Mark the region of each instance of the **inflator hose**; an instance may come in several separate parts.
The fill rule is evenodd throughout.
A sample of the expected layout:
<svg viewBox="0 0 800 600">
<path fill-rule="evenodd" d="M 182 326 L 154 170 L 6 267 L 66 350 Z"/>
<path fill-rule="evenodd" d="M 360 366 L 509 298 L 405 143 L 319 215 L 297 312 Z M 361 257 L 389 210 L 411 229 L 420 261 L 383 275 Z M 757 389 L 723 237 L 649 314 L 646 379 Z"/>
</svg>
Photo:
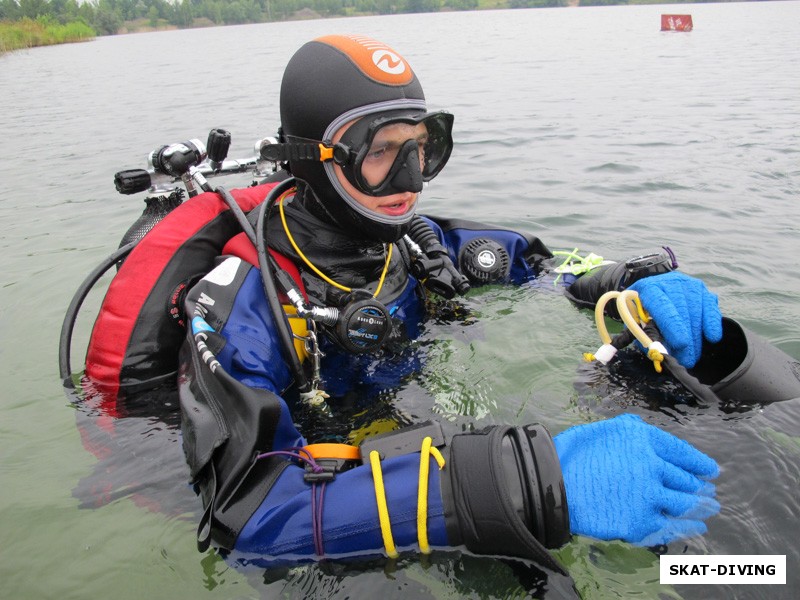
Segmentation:
<svg viewBox="0 0 800 600">
<path fill-rule="evenodd" d="M 233 214 L 245 234 L 253 245 L 255 247 L 257 247 L 257 238 L 252 226 L 241 208 L 227 189 L 222 186 L 218 186 L 214 190 L 225 202 Z"/>
<path fill-rule="evenodd" d="M 683 386 L 700 400 L 718 406 L 722 405 L 721 399 L 711 387 L 703 383 L 695 377 L 671 355 L 667 354 L 663 356 L 663 363 L 666 368 Z M 645 325 L 644 330 L 649 337 L 656 341 L 661 341 L 661 332 L 652 320 Z"/>
<path fill-rule="evenodd" d="M 265 200 L 260 206 L 257 214 L 256 235 L 256 247 L 263 288 L 273 314 L 285 357 L 295 376 L 298 388 L 302 392 L 309 392 L 310 382 L 306 375 L 294 345 L 293 334 L 286 314 L 280 301 L 275 283 L 275 276 L 268 256 L 268 248 L 266 243 L 265 218 L 272 206 L 279 197 L 296 185 L 295 179 L 291 177 L 283 181 L 271 189 Z"/>
<path fill-rule="evenodd" d="M 71 377 L 72 373 L 70 357 L 72 336 L 79 311 L 88 294 L 100 278 L 113 266 L 128 255 L 138 243 L 137 239 L 119 248 L 96 267 L 85 279 L 76 291 L 65 315 L 61 330 L 59 346 L 59 372 L 64 386 L 68 388 L 74 387 Z"/>
</svg>

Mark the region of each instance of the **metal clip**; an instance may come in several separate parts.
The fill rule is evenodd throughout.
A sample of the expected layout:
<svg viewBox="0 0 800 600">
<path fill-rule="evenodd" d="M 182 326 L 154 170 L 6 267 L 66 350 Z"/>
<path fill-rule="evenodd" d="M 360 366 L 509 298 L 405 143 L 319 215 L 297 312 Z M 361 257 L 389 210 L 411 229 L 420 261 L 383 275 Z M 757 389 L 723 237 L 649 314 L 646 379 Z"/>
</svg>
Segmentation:
<svg viewBox="0 0 800 600">
<path fill-rule="evenodd" d="M 318 407 L 326 414 L 330 415 L 332 414 L 325 400 L 330 397 L 324 390 L 320 389 L 321 380 L 320 373 L 321 358 L 325 355 L 319 348 L 316 329 L 316 323 L 308 319 L 308 330 L 307 335 L 303 338 L 306 351 L 312 364 L 311 389 L 307 392 L 300 393 L 300 397 L 303 402 L 310 406 Z"/>
</svg>

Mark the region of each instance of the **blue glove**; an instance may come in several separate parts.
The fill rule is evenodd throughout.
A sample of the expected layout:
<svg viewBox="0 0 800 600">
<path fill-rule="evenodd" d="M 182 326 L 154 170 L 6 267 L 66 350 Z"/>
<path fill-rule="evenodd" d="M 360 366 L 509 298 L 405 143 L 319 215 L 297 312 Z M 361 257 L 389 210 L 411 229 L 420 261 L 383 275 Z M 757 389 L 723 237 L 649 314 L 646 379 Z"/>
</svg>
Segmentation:
<svg viewBox="0 0 800 600">
<path fill-rule="evenodd" d="M 631 285 L 629 289 L 637 291 L 643 306 L 652 317 L 662 334 L 664 343 L 671 355 L 675 357 L 680 364 L 687 368 L 693 367 L 701 357 L 703 337 L 714 344 L 722 339 L 722 316 L 719 309 L 717 296 L 710 292 L 702 281 L 679 272 L 673 272 L 643 278 Z"/>
<path fill-rule="evenodd" d="M 720 511 L 720 504 L 713 498 L 716 486 L 705 480 L 718 476 L 719 469 L 715 461 L 678 438 L 645 422 L 638 416 L 627 414 L 607 420 L 570 428 L 555 437 L 554 442 L 561 464 L 567 497 L 572 533 L 606 540 L 620 539 L 642 546 L 652 546 L 707 532 L 704 520 Z"/>
</svg>

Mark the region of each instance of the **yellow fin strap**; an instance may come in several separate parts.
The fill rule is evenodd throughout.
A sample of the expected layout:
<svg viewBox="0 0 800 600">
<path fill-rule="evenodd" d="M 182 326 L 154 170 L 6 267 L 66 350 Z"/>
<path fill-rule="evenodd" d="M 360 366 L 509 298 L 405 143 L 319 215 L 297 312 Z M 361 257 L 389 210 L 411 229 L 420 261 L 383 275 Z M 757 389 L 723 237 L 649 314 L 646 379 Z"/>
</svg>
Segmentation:
<svg viewBox="0 0 800 600">
<path fill-rule="evenodd" d="M 379 520 L 383 542 L 387 555 L 391 558 L 396 558 L 399 556 L 394 543 L 391 528 L 391 523 L 388 510 L 380 462 L 380 456 L 378 452 L 374 450 L 369 455 L 375 490 L 376 502 L 378 510 Z"/>
<path fill-rule="evenodd" d="M 428 542 L 427 529 L 427 517 L 428 507 L 427 503 L 428 495 L 428 481 L 430 461 L 430 456 L 433 456 L 438 464 L 440 470 L 444 467 L 445 461 L 438 449 L 432 445 L 432 438 L 429 436 L 423 439 L 421 450 L 418 491 L 417 526 L 418 541 L 420 550 L 423 554 L 430 554 L 431 550 Z"/>
</svg>

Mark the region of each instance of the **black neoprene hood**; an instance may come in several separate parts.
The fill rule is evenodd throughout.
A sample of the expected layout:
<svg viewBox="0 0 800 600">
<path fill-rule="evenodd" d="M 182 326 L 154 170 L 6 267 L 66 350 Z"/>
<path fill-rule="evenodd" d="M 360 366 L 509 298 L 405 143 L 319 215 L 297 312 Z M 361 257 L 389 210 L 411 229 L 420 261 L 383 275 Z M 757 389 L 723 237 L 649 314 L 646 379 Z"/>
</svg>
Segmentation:
<svg viewBox="0 0 800 600">
<path fill-rule="evenodd" d="M 425 97 L 418 79 L 406 61 L 385 45 L 370 39 L 356 36 L 327 36 L 307 43 L 298 50 L 290 60 L 285 70 L 280 93 L 281 124 L 285 135 L 322 140 L 330 125 L 343 115 L 357 109 L 387 103 L 387 108 L 376 107 L 372 112 L 394 108 L 424 108 Z"/>
<path fill-rule="evenodd" d="M 327 142 L 346 123 L 370 115 L 399 110 L 420 113 L 426 112 L 424 93 L 418 79 L 405 59 L 384 44 L 366 37 L 333 35 L 316 39 L 303 45 L 290 60 L 285 70 L 280 93 L 280 103 L 282 134 L 289 143 L 300 138 Z M 311 212 L 324 220 L 334 224 L 350 235 L 384 243 L 398 240 L 405 234 L 414 215 L 414 209 L 396 217 L 368 210 L 346 191 L 337 179 L 332 164 L 305 160 L 289 160 L 289 171 L 307 187 L 302 193 L 303 201 Z"/>
</svg>

